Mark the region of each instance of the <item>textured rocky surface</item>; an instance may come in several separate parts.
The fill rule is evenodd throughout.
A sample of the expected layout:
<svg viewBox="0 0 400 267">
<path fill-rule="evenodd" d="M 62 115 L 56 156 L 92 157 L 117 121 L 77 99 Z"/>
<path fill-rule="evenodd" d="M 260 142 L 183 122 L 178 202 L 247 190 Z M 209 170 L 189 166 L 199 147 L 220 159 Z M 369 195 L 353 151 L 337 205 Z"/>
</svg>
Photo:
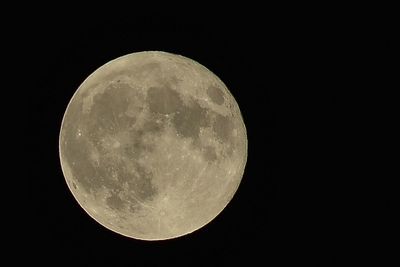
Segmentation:
<svg viewBox="0 0 400 267">
<path fill-rule="evenodd" d="M 236 102 L 223 83 L 211 72 L 196 62 L 181 56 L 160 52 L 142 52 L 121 57 L 104 65 L 85 80 L 73 97 L 64 116 L 60 136 L 60 155 L 63 171 L 70 189 L 77 200 L 90 216 L 106 227 L 121 234 L 140 239 L 152 240 L 172 238 L 189 233 L 205 225 L 222 211 L 234 194 L 242 177 L 247 155 L 247 141 L 245 128 Z"/>
</svg>

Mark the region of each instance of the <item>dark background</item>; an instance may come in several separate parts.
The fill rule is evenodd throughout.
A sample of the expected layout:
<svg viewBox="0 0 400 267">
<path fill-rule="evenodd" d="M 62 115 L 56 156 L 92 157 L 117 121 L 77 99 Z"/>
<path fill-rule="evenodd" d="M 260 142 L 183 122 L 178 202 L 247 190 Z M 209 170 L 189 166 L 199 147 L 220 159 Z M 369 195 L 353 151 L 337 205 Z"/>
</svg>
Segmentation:
<svg viewBox="0 0 400 267">
<path fill-rule="evenodd" d="M 345 243 L 341 231 L 345 221 L 338 215 L 343 205 L 343 190 L 346 185 L 340 165 L 349 163 L 340 158 L 343 153 L 341 141 L 346 132 L 341 120 L 347 93 L 342 91 L 344 82 L 353 73 L 350 66 L 357 60 L 358 43 L 354 41 L 359 31 L 333 22 L 296 16 L 237 17 L 200 21 L 164 16 L 124 18 L 118 16 L 87 20 L 72 17 L 65 19 L 54 16 L 30 20 L 25 29 L 24 40 L 30 65 L 34 90 L 27 90 L 29 113 L 27 150 L 33 151 L 29 169 L 28 193 L 32 224 L 23 242 L 28 260 L 73 263 L 93 266 L 99 264 L 139 266 L 183 265 L 188 266 L 222 266 L 241 263 L 246 266 L 297 263 L 313 263 L 328 266 L 341 262 Z M 215 220 L 192 234 L 171 240 L 156 242 L 146 242 L 123 237 L 104 228 L 88 216 L 74 199 L 67 187 L 60 166 L 58 154 L 58 137 L 63 114 L 72 95 L 86 77 L 103 64 L 119 56 L 145 50 L 159 50 L 183 55 L 199 62 L 215 73 L 228 87 L 240 106 L 248 134 L 248 159 L 242 182 L 232 201 Z"/>
</svg>

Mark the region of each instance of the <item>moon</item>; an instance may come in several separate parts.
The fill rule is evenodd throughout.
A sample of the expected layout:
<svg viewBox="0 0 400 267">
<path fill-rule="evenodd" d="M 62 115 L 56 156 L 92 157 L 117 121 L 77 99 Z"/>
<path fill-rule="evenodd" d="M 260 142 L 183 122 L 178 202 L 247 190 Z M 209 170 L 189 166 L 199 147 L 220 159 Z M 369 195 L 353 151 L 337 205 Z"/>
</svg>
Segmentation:
<svg viewBox="0 0 400 267">
<path fill-rule="evenodd" d="M 144 240 L 161 240 L 174 238 L 194 232 L 212 221 L 231 201 L 242 179 L 247 159 L 247 138 L 245 125 L 238 104 L 223 82 L 207 68 L 187 57 L 159 51 L 147 51 L 129 54 L 115 59 L 98 68 L 82 83 L 69 102 L 62 121 L 59 139 L 59 153 L 62 170 L 67 184 L 75 199 L 88 215 L 108 229 L 124 236 Z"/>
</svg>

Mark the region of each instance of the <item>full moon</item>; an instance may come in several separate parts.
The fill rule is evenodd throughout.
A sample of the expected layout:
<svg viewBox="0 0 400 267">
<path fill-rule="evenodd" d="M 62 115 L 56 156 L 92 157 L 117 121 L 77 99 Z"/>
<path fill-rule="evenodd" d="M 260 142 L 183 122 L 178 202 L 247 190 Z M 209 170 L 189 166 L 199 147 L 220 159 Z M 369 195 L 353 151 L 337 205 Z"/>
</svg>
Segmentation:
<svg viewBox="0 0 400 267">
<path fill-rule="evenodd" d="M 237 190 L 243 175 L 247 157 L 247 138 L 245 125 L 238 104 L 223 82 L 207 68 L 193 60 L 182 56 L 164 52 L 149 51 L 129 54 L 110 61 L 96 70 L 82 83 L 69 102 L 62 121 L 59 139 L 59 151 L 62 170 L 69 189 L 80 206 L 95 220 L 106 228 L 124 236 L 144 240 L 161 240 L 179 237 L 200 229 L 214 219 L 228 204 Z"/>
</svg>

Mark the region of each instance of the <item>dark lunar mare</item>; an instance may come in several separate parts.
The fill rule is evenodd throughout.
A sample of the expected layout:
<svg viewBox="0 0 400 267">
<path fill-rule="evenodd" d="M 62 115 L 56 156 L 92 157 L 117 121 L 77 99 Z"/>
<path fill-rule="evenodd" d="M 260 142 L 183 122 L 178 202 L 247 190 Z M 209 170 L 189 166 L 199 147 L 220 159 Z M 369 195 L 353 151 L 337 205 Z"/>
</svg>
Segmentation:
<svg viewBox="0 0 400 267">
<path fill-rule="evenodd" d="M 84 190 L 91 193 L 95 192 L 104 187 L 109 190 L 110 195 L 106 200 L 109 207 L 117 210 L 124 208 L 124 201 L 119 194 L 123 189 L 124 182 L 126 182 L 130 191 L 136 194 L 128 198 L 129 202 L 133 204 L 138 201 L 147 201 L 153 199 L 157 192 L 156 188 L 151 184 L 153 174 L 138 163 L 135 159 L 139 158 L 144 151 L 148 151 L 153 148 L 149 145 L 144 145 L 143 134 L 128 128 L 135 123 L 134 118 L 124 115 L 130 102 L 135 100 L 130 97 L 133 89 L 128 84 L 122 84 L 117 86 L 111 85 L 101 94 L 95 95 L 89 114 L 82 114 L 82 101 L 71 101 L 69 111 L 64 118 L 64 139 L 70 142 L 64 145 L 64 154 L 67 162 L 75 162 L 70 166 L 73 176 Z M 104 146 L 104 139 L 112 139 L 120 132 L 128 133 L 130 141 L 122 144 L 116 151 Z M 143 131 L 159 130 L 150 120 Z M 95 148 L 98 152 L 99 157 L 97 162 L 91 159 L 91 154 Z M 128 170 L 124 161 L 130 159 L 135 171 Z M 75 136 L 79 129 L 81 136 Z M 113 179 L 113 175 L 117 177 L 117 180 Z M 69 135 L 73 138 L 65 138 Z"/>
</svg>

